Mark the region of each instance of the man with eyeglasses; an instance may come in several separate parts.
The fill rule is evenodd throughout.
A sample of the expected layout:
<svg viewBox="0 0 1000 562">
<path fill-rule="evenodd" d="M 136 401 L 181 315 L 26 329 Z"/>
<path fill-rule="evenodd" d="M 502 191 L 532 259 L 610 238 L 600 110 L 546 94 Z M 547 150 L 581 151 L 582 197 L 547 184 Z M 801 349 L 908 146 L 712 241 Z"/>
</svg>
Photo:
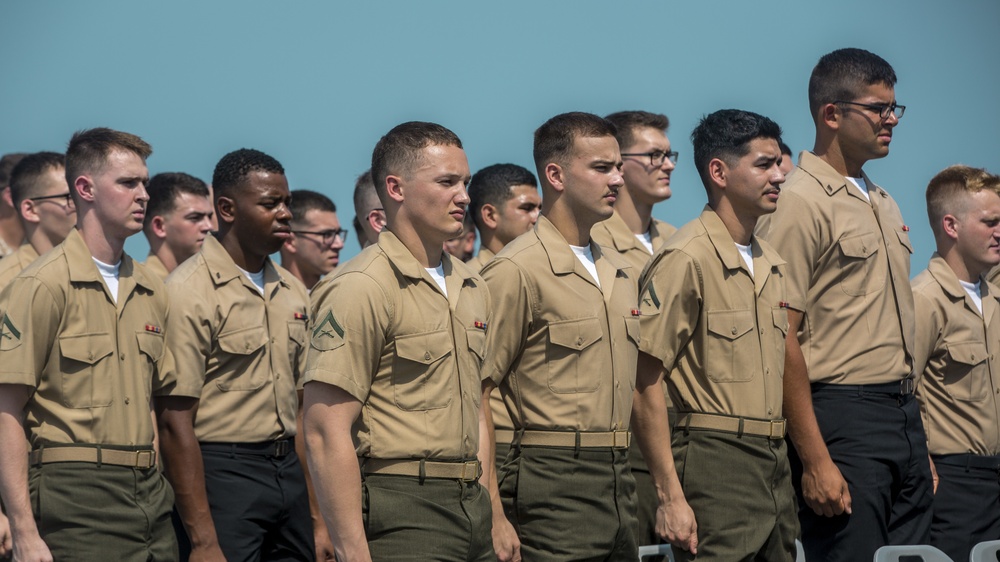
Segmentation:
<svg viewBox="0 0 1000 562">
<path fill-rule="evenodd" d="M 326 196 L 317 192 L 308 190 L 293 190 L 291 194 L 291 202 L 289 208 L 292 214 L 292 236 L 280 247 L 281 265 L 299 279 L 310 292 L 322 277 L 332 272 L 339 263 L 339 255 L 344 246 L 349 231 L 342 228 L 337 216 L 335 204 Z"/>
<path fill-rule="evenodd" d="M 25 268 L 40 256 L 59 244 L 69 235 L 76 223 L 76 208 L 71 196 L 65 175 L 64 155 L 52 152 L 39 152 L 25 157 L 11 170 L 10 191 L 13 204 L 19 215 L 25 235 L 24 243 L 12 254 L 0 261 L 0 290 L 4 287 Z"/>
<path fill-rule="evenodd" d="M 926 440 L 913 390 L 914 301 L 909 282 L 911 245 L 898 205 L 887 192 L 869 179 L 862 169 L 867 161 L 885 157 L 904 108 L 895 102 L 895 70 L 878 55 L 859 49 L 841 49 L 823 56 L 813 70 L 809 85 L 809 102 L 816 128 L 814 150 L 800 154 L 798 166 L 789 176 L 769 226 L 759 230 L 787 262 L 789 323 L 784 383 L 785 409 L 795 453 L 790 453 L 800 504 L 799 514 L 807 559 L 852 561 L 870 559 L 880 546 L 891 544 L 922 544 L 928 539 L 932 490 Z"/>
<path fill-rule="evenodd" d="M 608 115 L 606 119 L 617 127 L 616 137 L 621 148 L 623 164 L 622 173 L 625 183 L 619 190 L 612 217 L 596 224 L 591 233 L 593 240 L 603 246 L 617 250 L 629 261 L 636 273 L 641 272 L 651 257 L 677 229 L 673 226 L 652 216 L 654 206 L 672 196 L 671 175 L 676 165 L 678 153 L 672 150 L 670 141 L 666 134 L 669 124 L 668 116 L 644 111 L 623 111 Z M 645 461 L 639 450 L 637 441 L 633 440 L 630 447 L 629 460 L 637 486 L 638 541 L 640 545 L 660 543 L 655 532 L 656 492 Z M 672 417 L 673 411 L 667 396 L 668 411 Z"/>
<path fill-rule="evenodd" d="M 148 188 L 150 199 L 147 207 L 143 230 L 151 249 L 145 265 L 164 280 L 180 264 L 198 252 L 213 229 L 214 210 L 209 188 L 203 181 L 188 174 L 167 172 L 155 175 L 150 181 Z"/>
</svg>

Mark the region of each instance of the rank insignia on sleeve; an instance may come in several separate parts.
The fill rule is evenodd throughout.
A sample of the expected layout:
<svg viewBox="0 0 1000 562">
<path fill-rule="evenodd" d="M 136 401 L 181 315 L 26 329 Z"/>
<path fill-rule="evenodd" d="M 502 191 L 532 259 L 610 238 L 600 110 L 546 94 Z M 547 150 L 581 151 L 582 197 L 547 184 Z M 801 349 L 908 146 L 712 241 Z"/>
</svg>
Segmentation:
<svg viewBox="0 0 1000 562">
<path fill-rule="evenodd" d="M 308 319 L 308 315 L 301 313 L 296 312 L 295 314 L 294 312 L 294 319 L 297 320 L 307 321 Z"/>
<path fill-rule="evenodd" d="M 162 329 L 158 326 L 147 324 L 145 326 L 145 331 L 153 333 L 160 334 L 162 333 Z"/>
<path fill-rule="evenodd" d="M 322 322 L 319 323 L 313 331 L 313 338 L 328 337 L 333 338 L 335 334 L 339 338 L 344 338 L 344 330 L 336 320 L 331 311 L 328 311 Z"/>
<path fill-rule="evenodd" d="M 661 304 L 656 294 L 654 286 L 650 284 L 647 291 L 642 298 L 642 304 L 655 307 L 656 309 L 660 308 Z"/>
<path fill-rule="evenodd" d="M 480 329 L 484 331 L 487 329 L 487 324 L 484 322 L 479 321 L 475 321 L 474 323 L 474 327 L 478 329 Z"/>
<path fill-rule="evenodd" d="M 8 315 L 4 313 L 2 323 L 0 323 L 0 341 L 8 339 L 13 340 L 20 340 L 21 336 L 21 332 L 16 328 Z"/>
</svg>

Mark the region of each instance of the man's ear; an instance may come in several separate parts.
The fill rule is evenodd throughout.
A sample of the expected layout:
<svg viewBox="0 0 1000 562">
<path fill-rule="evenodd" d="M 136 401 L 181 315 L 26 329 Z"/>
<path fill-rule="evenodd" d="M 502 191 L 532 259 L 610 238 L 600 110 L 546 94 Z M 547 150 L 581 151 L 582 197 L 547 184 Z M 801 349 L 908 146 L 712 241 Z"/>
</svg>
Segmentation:
<svg viewBox="0 0 1000 562">
<path fill-rule="evenodd" d="M 819 109 L 819 121 L 827 128 L 834 131 L 838 130 L 842 118 L 840 109 L 836 104 L 831 103 L 825 104 Z"/>
<path fill-rule="evenodd" d="M 165 221 L 163 217 L 158 215 L 151 218 L 150 223 L 150 229 L 154 236 L 159 239 L 164 239 L 168 236 L 165 230 Z"/>
<path fill-rule="evenodd" d="M 216 203 L 216 211 L 220 222 L 230 223 L 234 222 L 236 214 L 236 208 L 235 201 L 229 197 L 219 196 Z"/>
<path fill-rule="evenodd" d="M 389 199 L 393 201 L 402 202 L 404 199 L 404 187 L 402 177 L 392 175 L 388 175 L 385 181 L 386 193 Z"/>
<path fill-rule="evenodd" d="M 941 220 L 942 231 L 952 240 L 956 240 L 959 236 L 958 231 L 958 226 L 959 220 L 954 215 L 946 214 Z"/>
<path fill-rule="evenodd" d="M 35 202 L 30 199 L 25 199 L 20 204 L 18 210 L 21 217 L 25 222 L 34 223 L 39 223 L 41 220 L 37 212 Z"/>
<path fill-rule="evenodd" d="M 89 202 L 93 202 L 95 199 L 94 183 L 90 177 L 85 175 L 77 177 L 74 181 L 73 188 L 76 192 L 80 200 Z"/>
<path fill-rule="evenodd" d="M 565 190 L 564 179 L 564 172 L 559 164 L 550 161 L 543 170 L 546 181 L 552 186 L 555 191 L 560 193 Z"/>
<path fill-rule="evenodd" d="M 499 211 L 494 205 L 487 203 L 482 205 L 480 212 L 480 219 L 485 226 L 491 230 L 496 230 L 499 222 Z"/>
<path fill-rule="evenodd" d="M 718 158 L 713 158 L 707 165 L 708 176 L 710 181 L 717 187 L 723 190 L 726 188 L 728 176 L 728 167 L 722 159 Z"/>
</svg>

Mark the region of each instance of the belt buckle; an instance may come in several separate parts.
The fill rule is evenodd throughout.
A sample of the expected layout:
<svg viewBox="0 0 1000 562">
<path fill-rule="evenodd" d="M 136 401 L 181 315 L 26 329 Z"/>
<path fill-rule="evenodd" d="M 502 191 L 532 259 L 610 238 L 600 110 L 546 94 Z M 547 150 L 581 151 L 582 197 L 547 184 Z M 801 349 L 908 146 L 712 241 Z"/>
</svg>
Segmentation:
<svg viewBox="0 0 1000 562">
<path fill-rule="evenodd" d="M 474 461 L 469 461 L 463 462 L 461 480 L 468 482 L 474 481 L 478 479 L 480 475 L 480 465 L 478 460 Z"/>
<path fill-rule="evenodd" d="M 144 450 L 142 451 L 136 451 L 135 468 L 145 469 L 152 468 L 156 462 L 156 451 Z"/>
<path fill-rule="evenodd" d="M 786 424 L 786 419 L 781 419 L 779 420 L 770 420 L 769 425 L 769 439 L 783 439 L 785 434 Z"/>
<path fill-rule="evenodd" d="M 613 431 L 613 448 L 629 448 L 630 442 L 630 432 L 626 431 Z"/>
<path fill-rule="evenodd" d="M 913 393 L 914 389 L 914 379 L 909 377 L 908 377 L 901 380 L 900 385 L 900 394 L 905 396 Z"/>
<path fill-rule="evenodd" d="M 274 449 L 273 456 L 276 458 L 282 458 L 288 455 L 291 451 L 291 443 L 287 440 L 274 441 Z"/>
</svg>

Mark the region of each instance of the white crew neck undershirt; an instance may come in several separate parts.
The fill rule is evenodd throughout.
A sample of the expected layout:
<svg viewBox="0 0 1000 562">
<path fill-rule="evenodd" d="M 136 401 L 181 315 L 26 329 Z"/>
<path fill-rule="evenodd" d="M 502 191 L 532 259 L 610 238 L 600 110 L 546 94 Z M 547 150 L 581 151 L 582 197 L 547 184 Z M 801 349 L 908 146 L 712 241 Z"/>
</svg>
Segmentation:
<svg viewBox="0 0 1000 562">
<path fill-rule="evenodd" d="M 599 288 L 601 287 L 597 272 L 593 254 L 590 246 L 578 246 L 570 245 L 570 247 L 578 259 L 591 276 Z"/>
<path fill-rule="evenodd" d="M 107 264 L 93 257 L 93 259 L 112 297 L 113 301 L 117 304 L 118 293 L 119 289 L 119 277 L 121 261 L 114 264 Z"/>
<path fill-rule="evenodd" d="M 649 231 L 639 234 L 635 234 L 635 236 L 638 240 L 652 255 L 653 249 L 651 235 Z"/>
<path fill-rule="evenodd" d="M 960 280 L 959 282 L 969 295 L 975 304 L 981 315 L 983 311 L 982 302 L 981 281 L 974 283 L 965 282 Z"/>
<path fill-rule="evenodd" d="M 257 289 L 259 293 L 263 295 L 264 289 L 264 282 L 265 268 L 262 268 L 259 272 L 253 273 L 247 271 L 237 266 L 237 267 L 251 282 L 253 286 Z"/>
<path fill-rule="evenodd" d="M 439 264 L 439 266 L 432 268 L 424 268 L 427 272 L 436 283 L 447 298 L 448 293 L 447 292 L 445 277 L 443 268 L 443 264 Z"/>
<path fill-rule="evenodd" d="M 846 179 L 855 186 L 867 201 L 871 202 L 866 182 L 863 177 L 858 178 L 848 177 Z"/>
<path fill-rule="evenodd" d="M 752 257 L 752 249 L 751 245 L 743 245 L 736 243 L 734 243 L 738 251 L 744 262 L 747 266 L 752 278 L 754 274 L 753 260 Z"/>
</svg>

